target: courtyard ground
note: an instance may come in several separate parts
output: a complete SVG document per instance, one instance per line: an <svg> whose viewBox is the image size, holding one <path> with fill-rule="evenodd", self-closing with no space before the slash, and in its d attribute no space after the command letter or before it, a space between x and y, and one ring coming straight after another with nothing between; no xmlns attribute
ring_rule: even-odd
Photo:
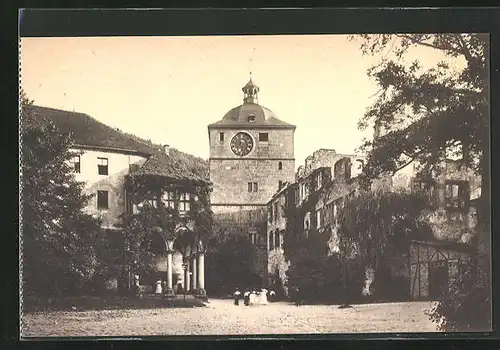
<svg viewBox="0 0 500 350"><path fill-rule="evenodd" d="M234 335L257 334L291 334L382 332L436 332L436 328L424 311L432 306L427 302L388 303L355 305L351 308L340 309L333 305L304 305L298 307L292 304L283 302L254 306L234 306L231 300L211 299L206 307L188 308L139 309L87 311L57 311L25 313L22 318L22 337L69 336L136 336L159 335Z"/></svg>

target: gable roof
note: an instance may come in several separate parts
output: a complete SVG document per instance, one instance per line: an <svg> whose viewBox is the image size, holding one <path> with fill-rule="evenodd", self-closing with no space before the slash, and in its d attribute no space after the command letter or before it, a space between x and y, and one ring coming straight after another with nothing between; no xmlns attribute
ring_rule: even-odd
<svg viewBox="0 0 500 350"><path fill-rule="evenodd" d="M38 118L52 121L62 133L72 133L76 146L98 147L104 149L129 151L148 155L154 152L152 148L142 143L136 141L126 136L119 131L98 121L87 114L62 110L34 105L32 108L33 113L27 113L25 117L32 118Z"/></svg>
<svg viewBox="0 0 500 350"><path fill-rule="evenodd" d="M160 145L156 145L137 136L124 133L102 123L86 114L39 106L32 106L33 113L26 113L24 122L43 122L52 121L62 133L72 133L75 141L75 146L100 148L111 151L126 151L143 155L148 158L140 168L133 172L133 175L147 175L162 176L174 180L185 180L208 183L209 179L208 172L208 163L203 159L180 151L171 147L167 156Z"/></svg>

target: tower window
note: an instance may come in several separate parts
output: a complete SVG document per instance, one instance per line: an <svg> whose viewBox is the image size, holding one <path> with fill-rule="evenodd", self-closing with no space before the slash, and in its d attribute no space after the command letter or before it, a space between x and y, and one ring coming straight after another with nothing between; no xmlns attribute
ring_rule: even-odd
<svg viewBox="0 0 500 350"><path fill-rule="evenodd" d="M220 132L219 136L220 142L223 142L224 140L224 133L222 132Z"/></svg>
<svg viewBox="0 0 500 350"><path fill-rule="evenodd" d="M259 133L259 141L262 142L267 142L269 141L269 137L268 133Z"/></svg>
<svg viewBox="0 0 500 350"><path fill-rule="evenodd" d="M251 122L255 122L255 115L252 114L248 116L248 121Z"/></svg>
<svg viewBox="0 0 500 350"><path fill-rule="evenodd" d="M248 182L248 192L258 192L258 183L256 182Z"/></svg>
<svg viewBox="0 0 500 350"><path fill-rule="evenodd" d="M278 170L282 170L283 166L282 162L280 160L278 163Z"/></svg>
<svg viewBox="0 0 500 350"><path fill-rule="evenodd" d="M278 189L279 191L283 186L283 181L281 180L279 180Z"/></svg>

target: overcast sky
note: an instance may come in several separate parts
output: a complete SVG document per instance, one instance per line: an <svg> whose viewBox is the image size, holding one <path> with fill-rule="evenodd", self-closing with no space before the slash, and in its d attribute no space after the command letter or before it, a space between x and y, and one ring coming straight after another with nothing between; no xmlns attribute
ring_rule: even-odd
<svg viewBox="0 0 500 350"><path fill-rule="evenodd" d="M208 138L207 125L221 119L228 110L242 103L243 95L241 88L248 81L251 70L254 82L260 87L259 103L273 111L279 119L297 126L295 137L295 157L297 166L303 163L305 157L320 148L330 148L342 153L352 153L365 136L371 137L371 130L362 134L357 128L357 122L368 106L374 102L377 88L365 73L369 67L381 57L363 57L356 42L351 42L344 35L318 36L304 36L121 37L77 38L24 38L21 42L21 84L28 97L38 105L86 113L106 124L204 158L208 157ZM415 51L414 56L432 64L442 59L440 52L424 48Z"/></svg>

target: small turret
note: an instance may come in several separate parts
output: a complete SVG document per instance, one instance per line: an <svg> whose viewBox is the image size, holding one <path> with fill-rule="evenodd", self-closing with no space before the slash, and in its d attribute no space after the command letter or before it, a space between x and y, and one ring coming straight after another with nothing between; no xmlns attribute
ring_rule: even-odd
<svg viewBox="0 0 500 350"><path fill-rule="evenodd" d="M244 94L244 104L254 103L258 103L258 97L259 87L253 83L251 76L251 72L250 74L250 79L247 83L242 89L242 90Z"/></svg>

